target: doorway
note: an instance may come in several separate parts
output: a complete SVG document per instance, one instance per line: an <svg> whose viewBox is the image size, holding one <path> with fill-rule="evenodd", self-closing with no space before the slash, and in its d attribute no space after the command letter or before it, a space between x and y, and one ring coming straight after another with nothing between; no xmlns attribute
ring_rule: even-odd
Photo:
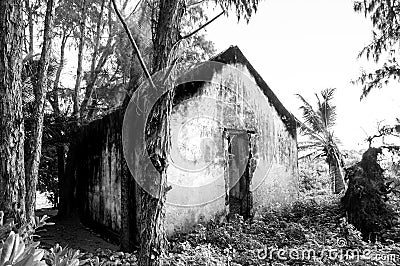
<svg viewBox="0 0 400 266"><path fill-rule="evenodd" d="M225 168L226 196L226 203L228 211L228 217L238 214L242 216L246 219L253 217L253 200L252 193L250 189L255 166L254 149L256 135L254 131L231 129L224 129L224 137L225 159L226 164Z"/></svg>

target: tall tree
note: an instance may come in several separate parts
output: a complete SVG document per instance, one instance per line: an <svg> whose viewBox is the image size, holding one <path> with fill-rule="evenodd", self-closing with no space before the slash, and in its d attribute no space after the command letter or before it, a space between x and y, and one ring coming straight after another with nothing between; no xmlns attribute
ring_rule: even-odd
<svg viewBox="0 0 400 266"><path fill-rule="evenodd" d="M86 0L81 0L80 24L79 29L79 33L78 56L78 60L76 80L74 89L73 106L73 114L78 123L79 118L80 120L79 103L79 92L82 79L83 75L83 66L82 68L83 60L83 56L85 41L86 18L86 8L87 10Z"/></svg>
<svg viewBox="0 0 400 266"><path fill-rule="evenodd" d="M151 125L153 132L157 132L157 137L150 141L151 145L147 149L151 155L152 159L157 162L156 168L158 172L158 176L140 176L135 178L150 180L154 180L158 197L154 197L144 190L139 188L140 194L140 209L141 211L139 224L140 240L139 265L143 266L160 265L166 249L166 241L164 225L166 190L166 181L167 155L169 151L169 124L172 101L174 93L170 90L152 113L152 117L147 120L155 123ZM152 6L152 23L151 27L152 31L153 56L150 64L152 73L156 72L169 67L175 62L179 45L183 38L181 34L182 20L187 9L191 5L200 3L194 1L172 0L158 0L156 1L150 1ZM214 1L221 6L224 11L228 11L231 7L235 7L238 18L243 17L248 21L253 12L257 9L259 0L241 1L233 0L231 1ZM141 175L145 175L150 173L146 169L147 165L141 165L143 151L135 151L133 155L133 160L143 171L137 170L134 174ZM138 147L141 147L143 140L134 140ZM137 46L131 37L136 50ZM143 67L145 61L141 60Z"/></svg>
<svg viewBox="0 0 400 266"><path fill-rule="evenodd" d="M48 0L47 5L44 26L42 50L40 59L38 65L38 69L33 82L33 86L35 99L32 126L32 135L29 141L28 152L29 152L26 158L25 180L26 178L26 214L29 219L35 218L36 194L36 188L38 180L38 175L42 146L43 125L45 104L46 96L46 92L48 84L48 73L51 51L51 47L54 10L54 0Z"/></svg>
<svg viewBox="0 0 400 266"><path fill-rule="evenodd" d="M65 124L67 113L61 109L61 104L65 98L60 96L63 95L61 82L62 72L66 62L65 53L66 55L67 44L72 35L74 27L74 20L70 16L66 16L66 14L71 14L72 12L71 4L66 1L60 1L55 10L53 30L56 38L60 38L59 59L58 57L55 77L52 86L52 90L48 92L46 98L49 102L52 108L54 114L56 126L53 127L53 136L57 136L56 150L57 154L57 179L55 175L50 175L54 182L58 182L58 192L54 194L59 195L64 192L65 186L65 182L64 178L65 174L65 165L66 145L67 141L66 136L66 131L67 125ZM64 199L61 195L59 200L57 197L54 198L55 204L59 209L59 215L62 215L64 210L65 202L60 202L60 199ZM46 176L41 173L41 177Z"/></svg>
<svg viewBox="0 0 400 266"><path fill-rule="evenodd" d="M164 224L165 216L165 196L166 181L167 155L169 151L169 121L173 92L169 91L158 110L153 112L154 115L159 115L161 122L157 128L160 135L157 143L158 148L153 151L162 165L158 170L160 174L160 178L155 178L156 182L159 180L159 188L160 194L159 198L155 198L144 190L140 189L141 214L140 227L140 242L139 265L160 265L161 256L165 254L166 246L166 240ZM167 67L174 57L172 49L179 37L181 20L184 13L184 1L180 0L161 0L157 3L158 9L154 26L153 41L153 49L152 72L154 73Z"/></svg>
<svg viewBox="0 0 400 266"><path fill-rule="evenodd" d="M312 105L301 96L302 95L296 94L302 102L301 110L303 118L303 122L299 122L301 132L311 140L300 144L298 149L307 151L307 157L325 157L327 163L329 167L329 173L331 177L332 187L333 193L340 193L345 187L343 164L341 154L337 145L337 140L334 135L332 128L335 124L336 120L336 106L332 103L334 95L335 89L326 89L321 92L321 99L316 93L317 103L317 109L314 109Z"/></svg>
<svg viewBox="0 0 400 266"><path fill-rule="evenodd" d="M23 31L22 10L22 2L18 0L5 0L0 2L0 209L10 215L18 208L21 213L21 219L25 218L25 181L24 158L24 128L22 106L22 90L21 83Z"/></svg>

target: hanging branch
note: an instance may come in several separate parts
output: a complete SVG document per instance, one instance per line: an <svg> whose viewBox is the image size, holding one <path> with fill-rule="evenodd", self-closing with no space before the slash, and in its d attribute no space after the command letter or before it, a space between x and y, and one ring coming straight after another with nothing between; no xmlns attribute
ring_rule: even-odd
<svg viewBox="0 0 400 266"><path fill-rule="evenodd" d="M112 0L113 6L116 13L128 36L129 39L137 55L142 68L151 85L153 89L156 89L156 87L148 70L145 64L144 60L138 47L134 39L133 38L131 33L125 21L120 13L117 8L117 6L115 0Z"/></svg>
<svg viewBox="0 0 400 266"><path fill-rule="evenodd" d="M212 19L197 29L190 33L180 38L179 41L189 38L196 34L198 32L206 27L217 19L225 13L225 11L222 11L222 12Z"/></svg>

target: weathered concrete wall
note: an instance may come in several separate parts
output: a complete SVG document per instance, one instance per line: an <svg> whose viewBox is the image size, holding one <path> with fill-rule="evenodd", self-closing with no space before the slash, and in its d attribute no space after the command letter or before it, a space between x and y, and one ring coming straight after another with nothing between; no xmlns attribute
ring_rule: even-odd
<svg viewBox="0 0 400 266"><path fill-rule="evenodd" d="M79 211L82 218L85 222L100 229L109 231L108 233L118 236L121 226L121 179L122 145L121 136L122 118L121 111L117 111L91 123L81 128L79 139L77 143L77 163L76 167L77 175L77 197Z"/></svg>
<svg viewBox="0 0 400 266"><path fill-rule="evenodd" d="M273 203L286 203L295 199L298 195L298 168L297 141L295 133L292 132L284 122L285 119L270 102L260 89L251 88L244 97L253 109L256 115L259 142L257 145L257 167L255 171L251 189L253 193L255 208L260 208L271 205ZM245 66L235 63L235 67L241 70L252 79L252 83L245 86L253 87L256 81Z"/></svg>
<svg viewBox="0 0 400 266"><path fill-rule="evenodd" d="M234 62L233 66L249 78L238 78L237 73L228 65L215 70L212 75L212 81L193 88L186 87L174 107L171 123L171 152L170 165L167 170L169 184L172 189L167 193L168 204L166 210L166 227L169 234L190 229L198 223L208 221L215 217L227 214L226 195L230 193L226 180L226 144L223 136L225 128L255 132L253 142L252 161L256 166L250 186L255 210L276 203L285 203L297 198L298 178L296 132L294 124L287 121L293 119L269 89L265 91L265 85L260 76L254 75L254 69L250 70L248 64ZM120 221L130 222L137 219L135 196L135 182L130 178L126 178L122 148L122 132L123 110L119 110L82 128L77 146L77 166L76 170L77 186L76 196L82 217L93 225L98 225L115 234L127 231L129 226ZM127 234L128 238L136 238L136 228ZM125 185L124 180L129 180Z"/></svg>
<svg viewBox="0 0 400 266"><path fill-rule="evenodd" d="M239 79L230 66L223 67L213 75L212 82L203 84L198 88L194 85L190 88L182 88L182 91L191 91L191 97L181 102L174 108L171 123L171 161L167 172L169 184L172 188L167 195L168 200L176 204L167 206L166 218L168 232L172 233L176 230L189 230L192 226L227 212L225 196L228 192L225 185L224 174L226 170L223 140L223 128L256 131L254 158L256 162L256 167L250 189L253 196L254 209L258 209L276 203L284 203L289 202L296 198L298 193L297 145L295 133L284 122L283 118L260 88L246 66L242 64L235 64L234 67L241 70L249 79ZM201 146L203 142L212 144L212 158L207 160L203 157L209 157Z"/></svg>

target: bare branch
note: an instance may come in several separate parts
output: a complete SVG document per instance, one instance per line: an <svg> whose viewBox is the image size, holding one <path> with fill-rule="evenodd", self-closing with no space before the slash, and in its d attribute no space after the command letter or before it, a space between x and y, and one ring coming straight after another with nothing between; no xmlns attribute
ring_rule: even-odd
<svg viewBox="0 0 400 266"><path fill-rule="evenodd" d="M124 28L135 51L136 52L140 63L146 76L149 80L151 86L155 89L156 87L148 70L145 64L144 60L138 47L134 39L133 38L131 33L124 19L121 15L117 8L115 0L112 0L112 4L113 2L114 9Z"/></svg>
<svg viewBox="0 0 400 266"><path fill-rule="evenodd" d="M374 139L386 136L393 136L397 137L400 135L396 134L399 132L399 125L394 126L390 126L386 125L381 127L380 125L382 121L380 121L377 126L378 126L378 133L368 137L367 140L368 143L370 148L372 144L372 142Z"/></svg>
<svg viewBox="0 0 400 266"><path fill-rule="evenodd" d="M132 11L126 18L127 19L128 19L134 14L135 14L139 7L142 1L143 0L139 0L138 2Z"/></svg>
<svg viewBox="0 0 400 266"><path fill-rule="evenodd" d="M222 12L212 19L194 31L188 34L187 35L180 38L179 41L189 38L194 35L198 32L206 27L217 19L225 13L225 11L222 11Z"/></svg>

